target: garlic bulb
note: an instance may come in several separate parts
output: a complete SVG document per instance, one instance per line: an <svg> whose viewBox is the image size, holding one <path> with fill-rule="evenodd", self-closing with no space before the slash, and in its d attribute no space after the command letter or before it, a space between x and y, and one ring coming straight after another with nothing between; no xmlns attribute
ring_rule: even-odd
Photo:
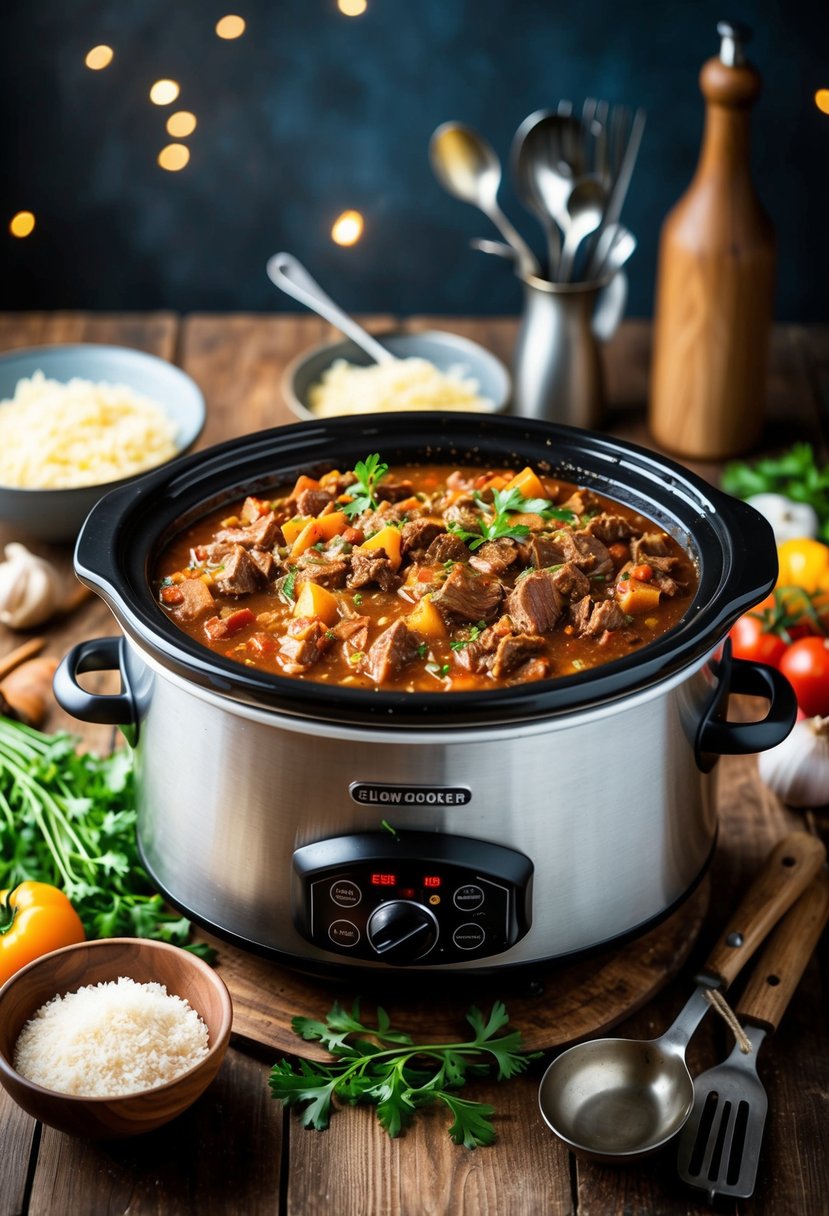
<svg viewBox="0 0 829 1216"><path fill-rule="evenodd" d="M62 593L60 577L50 563L32 553L21 543L11 543L5 546L5 561L0 563L0 621L13 629L29 629L45 621L58 610Z"/></svg>
<svg viewBox="0 0 829 1216"><path fill-rule="evenodd" d="M789 735L782 743L760 755L758 763L759 774L764 783L787 804L794 807L821 807L829 803L829 718L815 717L797 721Z"/></svg>
<svg viewBox="0 0 829 1216"><path fill-rule="evenodd" d="M803 538L815 538L818 532L819 520L816 512L810 504L797 502L777 493L760 493L750 497L745 501L765 517L772 527L777 545L781 544L788 540Z"/></svg>

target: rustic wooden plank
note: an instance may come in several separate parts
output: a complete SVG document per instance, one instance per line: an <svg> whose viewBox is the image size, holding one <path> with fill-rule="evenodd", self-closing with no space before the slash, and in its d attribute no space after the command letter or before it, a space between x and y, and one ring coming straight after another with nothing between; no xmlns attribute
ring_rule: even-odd
<svg viewBox="0 0 829 1216"><path fill-rule="evenodd" d="M572 1210L568 1154L546 1130L536 1110L537 1076L518 1077L502 1085L492 1082L471 1084L464 1094L495 1106L496 1145L472 1151L453 1144L447 1133L451 1118L441 1105L419 1113L411 1127L394 1141L381 1129L372 1110L365 1108L346 1109L336 1114L325 1133L306 1132L292 1115L290 1127L290 1169L287 1216L313 1216L334 1211L348 1212L349 1216L464 1216L468 1213L497 1216L535 1216L541 1212L564 1216Z"/></svg>
<svg viewBox="0 0 829 1216"><path fill-rule="evenodd" d="M154 1132L128 1140L97 1143L78 1140L44 1127L28 1216L108 1216L129 1211L130 1216L224 1216L233 1211L250 1216L275 1216L279 1209L282 1132L282 1115L279 1104L269 1096L266 1066L231 1048L216 1080L194 1106L174 1122Z"/></svg>
<svg viewBox="0 0 829 1216"><path fill-rule="evenodd" d="M30 1161L32 1155L36 1123L16 1105L4 1090L0 1089L0 1163L0 1216L19 1216L24 1209L24 1201Z"/></svg>

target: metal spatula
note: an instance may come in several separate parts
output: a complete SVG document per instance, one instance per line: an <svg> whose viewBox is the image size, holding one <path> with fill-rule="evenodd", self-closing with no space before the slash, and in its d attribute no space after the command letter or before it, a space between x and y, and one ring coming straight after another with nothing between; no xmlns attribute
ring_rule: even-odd
<svg viewBox="0 0 829 1216"><path fill-rule="evenodd" d="M693 1110L680 1134L678 1145L678 1171L683 1181L706 1192L710 1203L718 1195L747 1198L753 1193L768 1104L767 1096L756 1070L757 1052L766 1034L777 1027L829 917L829 872L824 868L778 925L762 954L735 1011L751 1044L751 1052L744 1055L738 1043L725 1061L695 1078Z"/></svg>

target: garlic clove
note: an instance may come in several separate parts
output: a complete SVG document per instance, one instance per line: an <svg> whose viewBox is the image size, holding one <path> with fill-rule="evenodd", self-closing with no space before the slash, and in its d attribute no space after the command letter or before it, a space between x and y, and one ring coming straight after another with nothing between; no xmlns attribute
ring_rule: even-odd
<svg viewBox="0 0 829 1216"><path fill-rule="evenodd" d="M784 742L758 756L758 769L761 779L785 803L793 807L819 807L829 804L829 718L813 717L797 722Z"/></svg>
<svg viewBox="0 0 829 1216"><path fill-rule="evenodd" d="M745 501L765 517L772 527L777 545L781 544L788 540L803 538L816 538L819 530L819 521L817 513L810 504L796 502L781 494L764 492L751 496Z"/></svg>
<svg viewBox="0 0 829 1216"><path fill-rule="evenodd" d="M60 604L62 592L61 581L53 566L47 561L30 552L24 545L13 541L5 546L5 561L0 562L0 622L14 629L28 629L43 623L56 612Z"/></svg>

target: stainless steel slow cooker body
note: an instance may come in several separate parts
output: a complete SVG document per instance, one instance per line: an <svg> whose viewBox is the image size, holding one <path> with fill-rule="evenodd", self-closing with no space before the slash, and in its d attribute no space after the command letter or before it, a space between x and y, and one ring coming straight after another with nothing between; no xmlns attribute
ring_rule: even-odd
<svg viewBox="0 0 829 1216"><path fill-rule="evenodd" d="M139 847L151 876L172 902L212 930L308 970L343 968L486 971L550 961L636 931L676 905L702 876L716 840L715 756L773 746L787 734L796 713L790 688L772 669L732 661L722 640L736 617L770 590L777 571L772 533L760 516L668 460L600 436L520 419L414 414L300 425L246 437L189 458L104 498L89 516L75 550L78 576L108 602L126 637L85 642L66 657L55 681L59 701L80 719L119 723L136 749ZM422 459L498 466L530 463L625 502L658 521L696 555L701 588L685 620L662 639L629 658L570 678L475 694L368 693L268 675L218 657L180 633L157 604L149 582L155 556L173 533L220 503L332 467L348 468L374 450L390 463ZM763 722L737 725L726 718L729 691L757 692L770 703ZM123 691L113 698L87 693L76 677L94 667L120 667Z"/></svg>

